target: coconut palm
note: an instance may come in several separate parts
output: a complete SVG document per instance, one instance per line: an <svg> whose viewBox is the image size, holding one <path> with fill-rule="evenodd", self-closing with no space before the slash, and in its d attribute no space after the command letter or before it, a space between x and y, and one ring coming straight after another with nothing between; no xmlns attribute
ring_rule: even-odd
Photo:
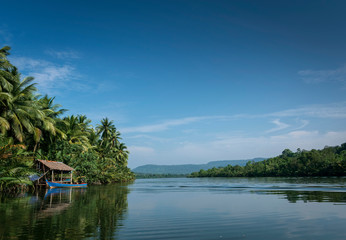
<svg viewBox="0 0 346 240"><path fill-rule="evenodd" d="M116 156L117 162L118 162L123 166L127 166L127 163L129 152L127 149L127 146L123 143L119 143L118 145L117 143L116 150Z"/></svg>
<svg viewBox="0 0 346 240"><path fill-rule="evenodd" d="M10 47L6 46L0 49L0 92L7 91L11 91L12 87L12 85L9 80L11 77L11 72L14 67L8 60L7 57L10 53L9 54Z"/></svg>
<svg viewBox="0 0 346 240"><path fill-rule="evenodd" d="M99 133L102 140L110 139L110 138L112 135L116 130L115 126L114 125L112 119L111 121L107 118L105 118L101 120L101 125L97 125L96 130L97 128L98 133L98 135Z"/></svg>
<svg viewBox="0 0 346 240"><path fill-rule="evenodd" d="M121 139L120 134L121 133L117 131L114 125L112 119L111 121L107 118L105 118L101 120L101 124L96 126L97 132L100 135L101 139L100 145L105 147L106 146L113 148L119 143L119 139Z"/></svg>
<svg viewBox="0 0 346 240"><path fill-rule="evenodd" d="M6 123L3 119L2 124L2 129L7 129L7 136L13 138L19 142L23 142L26 134L38 135L40 130L34 127L33 122L36 119L43 119L44 113L39 110L36 103L33 100L33 95L36 90L35 84L32 77L24 78L21 82L20 76L16 69L14 69L13 74L13 79L12 83L13 87L10 92L8 92L9 98L5 101L3 101L0 107L0 117L8 122Z"/></svg>
<svg viewBox="0 0 346 240"><path fill-rule="evenodd" d="M37 96L34 101L37 102L39 109L43 114L43 118L39 119L34 123L36 131L33 132L39 134L34 134L34 142L35 140L34 152L36 151L38 144L41 140L45 140L44 144L48 145L54 142L55 139L65 139L66 135L63 130L58 127L63 124L56 124L63 121L57 117L67 111L66 109L60 109L61 105L57 104L54 104L54 98L46 96L40 98Z"/></svg>
<svg viewBox="0 0 346 240"><path fill-rule="evenodd" d="M64 118L65 126L62 130L66 133L67 141L71 144L76 144L80 145L83 149L85 151L87 151L91 146L88 137L90 133L85 129L85 125L84 123L80 123L80 119L78 115L77 117L73 115Z"/></svg>
<svg viewBox="0 0 346 240"><path fill-rule="evenodd" d="M36 119L40 119L44 116L43 112L39 111L33 97L36 90L35 84L32 77L27 77L21 80L20 75L16 67L12 65L7 59L8 58L10 47L5 47L0 50L0 127L1 133L19 142L23 142L26 135L30 135L37 139L40 134L40 129L34 127L33 122Z"/></svg>

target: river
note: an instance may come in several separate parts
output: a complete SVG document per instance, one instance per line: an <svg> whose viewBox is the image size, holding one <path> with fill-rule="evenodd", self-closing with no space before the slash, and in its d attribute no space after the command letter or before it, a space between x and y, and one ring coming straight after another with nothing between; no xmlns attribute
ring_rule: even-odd
<svg viewBox="0 0 346 240"><path fill-rule="evenodd" d="M14 196L0 195L0 240L7 239L122 239L126 240L141 239L194 239L199 240L208 239L314 239L346 239L346 178L184 178L172 178L170 179L140 179L131 184L118 184L103 186L90 186L85 189L60 189L46 190Z"/></svg>

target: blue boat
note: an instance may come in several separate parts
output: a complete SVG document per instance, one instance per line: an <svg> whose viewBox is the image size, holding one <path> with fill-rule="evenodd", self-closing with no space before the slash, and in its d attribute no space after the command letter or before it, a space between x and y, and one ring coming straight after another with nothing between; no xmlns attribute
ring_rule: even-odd
<svg viewBox="0 0 346 240"><path fill-rule="evenodd" d="M66 183L53 182L46 180L46 182L50 188L64 188L79 187L83 187L81 188L87 187L87 183L76 184Z"/></svg>

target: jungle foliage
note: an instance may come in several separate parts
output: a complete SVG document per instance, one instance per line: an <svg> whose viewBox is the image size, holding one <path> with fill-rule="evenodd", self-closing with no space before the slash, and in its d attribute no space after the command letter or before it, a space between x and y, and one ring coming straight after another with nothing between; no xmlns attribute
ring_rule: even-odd
<svg viewBox="0 0 346 240"><path fill-rule="evenodd" d="M340 145L342 146L326 147L321 150L317 150L313 149L309 151L298 149L295 153L286 148L279 156L258 162L249 161L244 167L227 165L227 167L218 168L214 168L207 170L202 170L193 173L188 177L298 177L331 176L346 176L346 142Z"/></svg>
<svg viewBox="0 0 346 240"><path fill-rule="evenodd" d="M115 128L114 122L105 117L95 128L91 124L91 120L84 115L66 116L66 110L54 102L54 97L39 95L33 77L22 78L17 68L11 64L7 57L10 53L10 47L6 46L0 49L0 190L14 190L29 188L32 184L27 177L35 172L33 167L35 159L43 159L63 162L76 169L75 178L82 178L89 183L104 183L130 181L134 179L134 175L127 166L129 152L125 144L121 142L120 132Z"/></svg>

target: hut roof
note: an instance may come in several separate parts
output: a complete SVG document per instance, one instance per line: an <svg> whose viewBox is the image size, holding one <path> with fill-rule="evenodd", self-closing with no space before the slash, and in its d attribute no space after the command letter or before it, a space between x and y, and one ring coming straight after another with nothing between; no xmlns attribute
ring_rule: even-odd
<svg viewBox="0 0 346 240"><path fill-rule="evenodd" d="M76 170L71 167L61 162L45 160L36 160L41 163L51 170L69 171L73 171Z"/></svg>

